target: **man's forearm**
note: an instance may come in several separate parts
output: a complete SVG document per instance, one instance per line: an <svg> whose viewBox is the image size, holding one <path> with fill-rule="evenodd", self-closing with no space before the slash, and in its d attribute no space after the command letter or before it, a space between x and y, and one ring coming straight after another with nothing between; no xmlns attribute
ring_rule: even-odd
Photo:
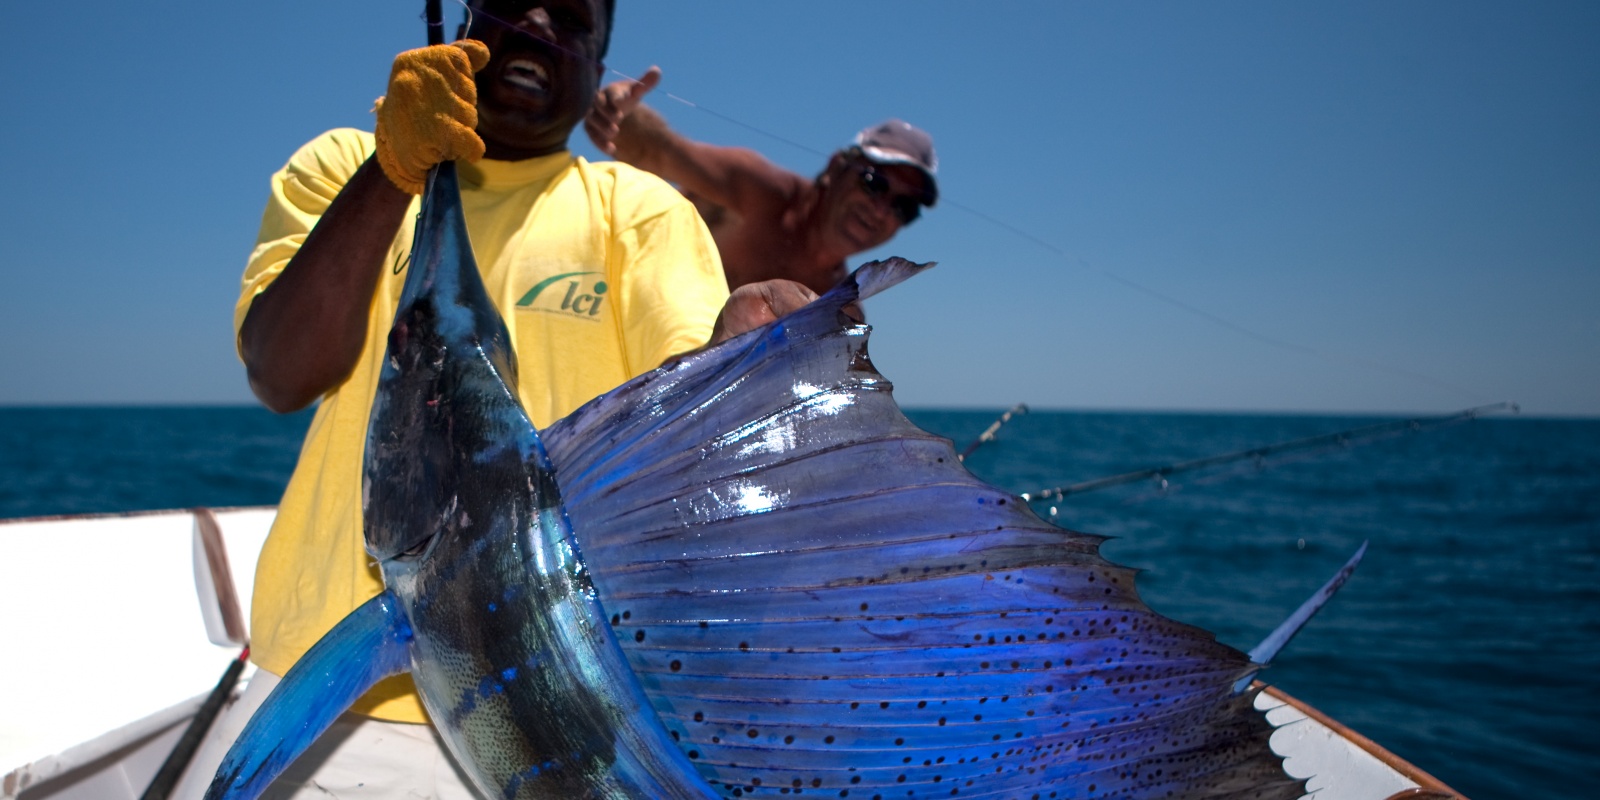
<svg viewBox="0 0 1600 800"><path fill-rule="evenodd" d="M388 251L412 198L394 186L385 176L374 159L368 159L343 188L280 276L254 300L240 330L240 346L252 390L266 406L281 413L301 409L342 382L354 367L365 345L370 304Z"/></svg>
<svg viewBox="0 0 1600 800"><path fill-rule="evenodd" d="M662 177L670 182L681 183L684 178L676 168L683 158L684 140L670 128L663 117L648 106L640 104L621 121L615 141L615 157L619 160Z"/></svg>

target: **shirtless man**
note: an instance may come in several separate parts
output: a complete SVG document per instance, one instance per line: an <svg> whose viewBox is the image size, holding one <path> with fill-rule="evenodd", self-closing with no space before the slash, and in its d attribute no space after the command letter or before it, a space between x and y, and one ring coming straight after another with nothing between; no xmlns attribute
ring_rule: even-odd
<svg viewBox="0 0 1600 800"><path fill-rule="evenodd" d="M810 179L775 165L752 150L690 141L672 130L662 117L640 100L660 82L661 71L654 66L637 81L620 81L601 88L584 126L596 147L621 161L656 174L677 185L701 212L719 249L730 289L779 277L797 281L821 294L847 275L846 257L885 243L937 200L936 159L930 135L895 118L861 131L852 146L834 153L821 173Z"/></svg>

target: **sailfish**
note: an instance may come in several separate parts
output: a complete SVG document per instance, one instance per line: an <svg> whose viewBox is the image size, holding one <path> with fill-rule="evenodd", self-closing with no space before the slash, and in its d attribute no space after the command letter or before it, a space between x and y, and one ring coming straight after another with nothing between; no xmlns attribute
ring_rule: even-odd
<svg viewBox="0 0 1600 800"><path fill-rule="evenodd" d="M593 400L539 433L516 400L515 357L503 322L483 289L466 234L453 165L443 164L430 180L370 422L363 482L366 548L382 568L386 589L339 623L287 673L226 756L207 797L252 798L376 680L408 670L444 742L485 797L774 797L791 793L860 798L1299 798L1305 790L1267 746L1272 727L1253 706L1260 664L1201 629L1156 614L1137 597L1133 571L1100 556L1101 539L1041 521L1020 497L982 482L963 467L950 443L911 424L867 354L869 331L847 308L930 267L894 258L868 264L810 305L757 330L672 361Z"/></svg>

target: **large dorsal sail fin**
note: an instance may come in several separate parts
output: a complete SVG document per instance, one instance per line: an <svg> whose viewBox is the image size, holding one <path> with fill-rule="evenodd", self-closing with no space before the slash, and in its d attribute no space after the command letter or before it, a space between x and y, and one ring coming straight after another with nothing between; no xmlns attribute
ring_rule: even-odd
<svg viewBox="0 0 1600 800"><path fill-rule="evenodd" d="M1137 598L1132 572L1099 556L1100 537L1066 531L1038 518L1020 498L983 483L962 467L950 442L914 427L900 411L867 354L868 328L846 314L847 306L922 269L900 259L869 264L809 306L768 326L640 376L543 431L577 538L618 638L656 711L705 779L729 796L797 787L850 797L926 795L1003 796L1232 797L1299 798L1303 784L1288 778L1266 744L1272 728L1232 684L1255 669L1247 657L1201 630L1155 614Z"/></svg>

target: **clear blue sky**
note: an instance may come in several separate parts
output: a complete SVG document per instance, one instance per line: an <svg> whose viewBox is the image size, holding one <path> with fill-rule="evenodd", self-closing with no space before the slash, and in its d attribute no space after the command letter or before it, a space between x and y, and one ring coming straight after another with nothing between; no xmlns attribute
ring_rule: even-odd
<svg viewBox="0 0 1600 800"><path fill-rule="evenodd" d="M871 302L874 357L905 405L1379 412L1442 411L1514 399L1529 413L1600 415L1600 6L1592 3L1366 2L1279 3L859 2L752 3L620 0L610 66L632 75L658 63L666 79L652 102L683 132L711 142L751 146L808 175L862 126L892 114L931 130L940 149L943 204L878 253L941 262L940 268ZM232 344L230 314L271 174L301 142L332 126L367 126L393 54L423 40L419 1L290 0L272 3L30 3L14 10L0 53L6 186L0 197L4 288L0 300L0 404L251 402ZM987 221L987 216L1026 232L1048 248ZM667 90L717 114L661 97Z"/></svg>

